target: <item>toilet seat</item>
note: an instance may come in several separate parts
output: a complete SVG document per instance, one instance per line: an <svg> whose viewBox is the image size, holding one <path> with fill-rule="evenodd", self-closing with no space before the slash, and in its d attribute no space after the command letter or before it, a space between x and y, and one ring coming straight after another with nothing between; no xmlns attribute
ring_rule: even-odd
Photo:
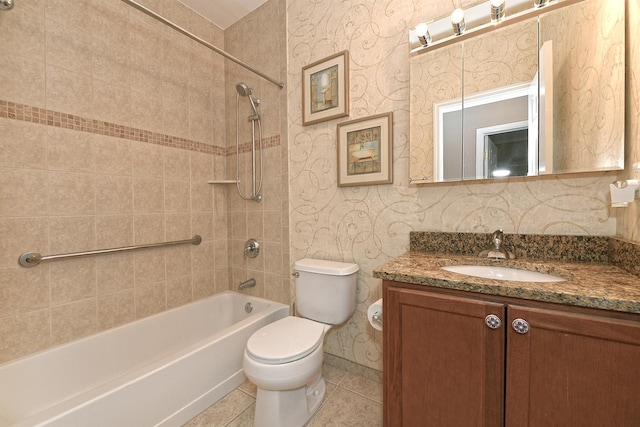
<svg viewBox="0 0 640 427"><path fill-rule="evenodd" d="M303 318L289 316L269 324L256 331L248 340L246 348L248 354L252 359L265 364L275 365L288 363L302 358L310 354L321 344L324 335L325 325Z"/></svg>

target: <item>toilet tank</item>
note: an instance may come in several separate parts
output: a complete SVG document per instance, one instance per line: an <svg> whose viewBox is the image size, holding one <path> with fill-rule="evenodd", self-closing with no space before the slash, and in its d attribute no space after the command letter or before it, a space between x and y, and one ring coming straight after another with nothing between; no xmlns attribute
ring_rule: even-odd
<svg viewBox="0 0 640 427"><path fill-rule="evenodd" d="M354 314L356 303L356 276L359 268L356 264L306 258L294 262L294 270L296 274L296 303L298 312L304 317L316 321L333 325L337 325L345 322Z"/></svg>

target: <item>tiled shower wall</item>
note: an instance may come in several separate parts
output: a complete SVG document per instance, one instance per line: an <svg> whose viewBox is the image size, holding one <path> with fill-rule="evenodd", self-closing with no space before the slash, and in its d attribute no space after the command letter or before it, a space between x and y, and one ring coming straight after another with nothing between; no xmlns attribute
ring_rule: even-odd
<svg viewBox="0 0 640 427"><path fill-rule="evenodd" d="M247 97L238 98L238 113L236 117L236 84L243 82L252 89L252 96L261 100L259 111L261 117L263 141L263 164L262 202L241 200L234 186L227 186L229 231L229 259L231 274L231 287L237 287L239 283L250 278L257 279L257 286L244 292L285 303L290 303L290 273L288 239L288 187L287 100L287 91L230 62L226 65L226 126L227 148L227 178L235 180L236 162L236 119L238 115L239 175L242 191L245 196L251 194L252 158L251 153L252 127L248 117L252 112ZM225 30L225 50L247 63L251 64L270 77L283 80L286 75L286 5L284 0L270 0L240 21ZM255 258L243 257L245 242L250 238L255 238L260 244L260 254ZM259 152L256 156L256 167L259 179L260 157ZM256 141L259 135L259 128L255 126Z"/></svg>
<svg viewBox="0 0 640 427"><path fill-rule="evenodd" d="M13 10L1 14L0 75L0 362L8 360L146 316L229 288L226 194L216 194L207 180L225 177L225 126L224 61L211 51L118 1L75 0L71 3L55 0L18 1ZM200 246L185 245L47 263L28 269L17 266L19 254L29 251L51 254L192 238L195 233L203 236ZM144 4L217 46L224 45L224 32L174 0L148 0Z"/></svg>

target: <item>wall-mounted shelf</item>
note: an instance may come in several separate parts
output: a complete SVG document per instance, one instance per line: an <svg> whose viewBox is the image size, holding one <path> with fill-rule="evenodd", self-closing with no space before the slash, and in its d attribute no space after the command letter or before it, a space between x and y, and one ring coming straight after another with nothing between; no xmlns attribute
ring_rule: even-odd
<svg viewBox="0 0 640 427"><path fill-rule="evenodd" d="M209 184L236 184L236 180L210 180L206 182Z"/></svg>

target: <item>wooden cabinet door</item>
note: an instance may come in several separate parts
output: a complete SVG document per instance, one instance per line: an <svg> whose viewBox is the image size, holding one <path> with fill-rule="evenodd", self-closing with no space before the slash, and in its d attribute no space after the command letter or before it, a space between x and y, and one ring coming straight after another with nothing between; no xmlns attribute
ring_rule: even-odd
<svg viewBox="0 0 640 427"><path fill-rule="evenodd" d="M640 426L640 323L596 316L508 305L509 322L520 318L528 323L528 332L519 334L507 324L506 427L543 427L562 426L597 427L608 426L623 427Z"/></svg>
<svg viewBox="0 0 640 427"><path fill-rule="evenodd" d="M505 322L505 306L501 304L395 287L385 282L383 297L384 326L383 331L384 363L384 425L388 427L470 427L477 426L496 427L504 425L504 347L505 329L504 324L495 330L485 325L485 316L494 315Z"/></svg>

